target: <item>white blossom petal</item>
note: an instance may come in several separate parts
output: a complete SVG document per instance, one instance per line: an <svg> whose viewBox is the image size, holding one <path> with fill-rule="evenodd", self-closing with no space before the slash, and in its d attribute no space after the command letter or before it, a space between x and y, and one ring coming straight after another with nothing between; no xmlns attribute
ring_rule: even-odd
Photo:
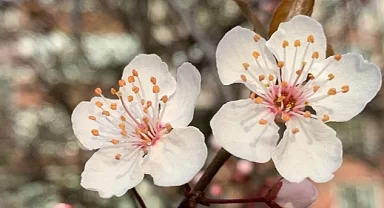
<svg viewBox="0 0 384 208"><path fill-rule="evenodd" d="M113 120L114 118L119 117L115 115L119 110L123 110L119 100L105 99L98 97L93 97L90 102L83 101L77 105L73 112L71 117L72 123L72 127L75 135L79 140L82 145L86 148L91 150L100 148L103 145L112 145L108 142L113 138L117 139L123 136L119 134L120 130L118 128L118 122ZM109 122L104 114L102 115L103 110L95 105L96 102L101 102L104 109L109 110L111 114ZM110 110L109 107L111 103L117 103L117 110L115 111ZM98 130L100 135L96 136L91 133L92 129ZM88 116L92 116L97 120L91 120ZM113 125L114 122L117 125Z"/></svg>
<svg viewBox="0 0 384 208"><path fill-rule="evenodd" d="M159 139L155 145L151 147L147 156L145 156L145 173L152 176L155 184L161 186L178 186L189 182L198 172L204 165L207 155L207 148L204 141L204 136L196 127L186 127L184 128L174 128L170 133Z"/></svg>
<svg viewBox="0 0 384 208"><path fill-rule="evenodd" d="M185 127L192 121L195 107L200 93L201 78L200 74L196 68L192 64L188 63L184 63L178 68L177 73L177 88L175 93L170 97L169 101L165 104L164 114L161 120L165 123L170 123L174 127ZM179 108L181 110L175 110Z"/></svg>
<svg viewBox="0 0 384 208"><path fill-rule="evenodd" d="M133 68L138 72L138 77L135 77L135 81L133 84L138 87L139 87L140 91L139 93L141 97L147 101L155 102L155 95L153 92L153 83L150 81L152 77L156 78L157 84L160 88L160 92L158 94L158 100L164 95L170 96L175 92L176 88L176 82L174 78L168 70L167 64L160 59L161 58L154 54L146 55L148 54L140 54L133 59L125 68L122 76L122 80L126 81L127 83L123 90L119 90L123 93L125 99L128 94L132 95L136 97L132 90L132 83L128 83L128 77L132 75Z"/></svg>
<svg viewBox="0 0 384 208"><path fill-rule="evenodd" d="M274 121L274 116L267 107L255 104L251 99L242 100L229 102L223 105L219 111L215 114L210 123L211 125L214 137L221 146L229 152L234 155L241 158L256 162L266 162L270 160L272 152L274 151L279 137L278 134L278 127ZM261 119L268 121L265 125L259 123Z"/></svg>
<svg viewBox="0 0 384 208"><path fill-rule="evenodd" d="M334 60L334 57L330 57L324 61L320 63L313 69L313 73L317 82L321 82L325 80L325 84L319 84L320 88L310 100L312 99L316 100L316 97L327 95L330 88L334 88L338 91L342 91L342 86L347 85L349 89L349 91L345 93L339 92L336 95L328 96L324 99L311 103L312 106L316 111L318 115L328 114L331 121L348 121L362 111L368 102L371 101L380 89L382 82L382 76L379 67L364 60L362 56L358 54L350 54L352 53L343 55L339 61ZM334 77L330 82L328 79L330 74L334 75ZM316 76L324 68L326 69L317 78ZM329 66L325 68L328 64Z"/></svg>
<svg viewBox="0 0 384 208"><path fill-rule="evenodd" d="M286 122L287 128L282 139L278 145L276 150L273 155L272 158L279 173L290 182L300 182L309 177L314 181L319 183L326 182L333 178L333 174L340 166L342 162L342 145L340 140L336 136L336 132L325 124L318 120L307 118L309 119L304 119L295 117Z"/></svg>
<svg viewBox="0 0 384 208"><path fill-rule="evenodd" d="M270 74L275 75L277 67L275 59L272 54L266 46L266 40L257 35L257 39L260 38L257 42L254 39L256 33L248 29L237 26L226 33L219 43L216 53L217 65L219 76L223 85L228 85L234 83L243 83L240 75L245 75L249 83L253 85L259 86L258 76L263 75L267 76ZM258 52L260 55L256 60L253 55L254 52ZM249 64L248 70L245 70L243 63ZM251 90L255 90L253 86Z"/></svg>
<svg viewBox="0 0 384 208"><path fill-rule="evenodd" d="M313 183L306 179L299 183L291 182L290 182L283 178L281 181L282 182L282 186L275 200L274 200L277 204L283 208L307 208L313 204L316 200L318 195L318 192L316 188L313 184Z"/></svg>
<svg viewBox="0 0 384 208"><path fill-rule="evenodd" d="M132 148L129 150L123 147L111 147L109 148L103 148L99 150L89 159L81 176L81 185L86 189L99 192L100 197L107 198L114 196L122 196L130 189L136 186L143 180L144 174L142 166L143 161L141 149L136 149ZM119 160L115 159L117 154L122 154Z"/></svg>
<svg viewBox="0 0 384 208"><path fill-rule="evenodd" d="M290 21L280 24L278 29L271 37L266 44L270 50L276 57L280 61L284 61L284 66L282 70L282 78L292 85L296 77L296 71L301 69L303 61L307 63L303 69L306 70L311 64L313 52L318 51L319 55L315 62L317 62L325 59L326 45L326 38L321 24L310 17L299 15L292 18ZM314 39L313 43L306 41L311 34ZM288 41L288 46L284 49L283 47L283 41ZM300 47L295 47L295 41L300 40ZM299 83L307 78L303 76L298 79ZM284 56L284 51L285 49L285 59Z"/></svg>

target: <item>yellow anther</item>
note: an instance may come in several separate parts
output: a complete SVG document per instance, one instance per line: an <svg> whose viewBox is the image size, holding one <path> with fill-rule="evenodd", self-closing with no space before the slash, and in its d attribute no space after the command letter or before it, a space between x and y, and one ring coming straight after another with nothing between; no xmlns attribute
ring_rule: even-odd
<svg viewBox="0 0 384 208"><path fill-rule="evenodd" d="M282 87L286 87L288 85L287 81L282 81L281 84Z"/></svg>
<svg viewBox="0 0 384 208"><path fill-rule="evenodd" d="M94 116L89 116L88 118L91 120L96 120L96 117Z"/></svg>
<svg viewBox="0 0 384 208"><path fill-rule="evenodd" d="M148 107L144 107L143 110L144 113L148 113Z"/></svg>
<svg viewBox="0 0 384 208"><path fill-rule="evenodd" d="M251 66L247 63L244 63L242 64L245 70L248 70L248 67Z"/></svg>
<svg viewBox="0 0 384 208"><path fill-rule="evenodd" d="M258 42L261 38L262 37L258 34L255 34L254 37L253 37L255 42Z"/></svg>
<svg viewBox="0 0 384 208"><path fill-rule="evenodd" d="M333 80L335 77L335 75L331 73L329 74L328 75L328 80Z"/></svg>
<svg viewBox="0 0 384 208"><path fill-rule="evenodd" d="M145 123L149 123L149 118L147 117L143 117L144 124Z"/></svg>
<svg viewBox="0 0 384 208"><path fill-rule="evenodd" d="M101 113L106 116L110 116L110 112L105 110Z"/></svg>
<svg viewBox="0 0 384 208"><path fill-rule="evenodd" d="M103 106L103 103L99 101L97 101L96 100L95 105L100 108Z"/></svg>
<svg viewBox="0 0 384 208"><path fill-rule="evenodd" d="M269 81L273 81L274 79L274 77L271 73L268 77Z"/></svg>
<svg viewBox="0 0 384 208"><path fill-rule="evenodd" d="M303 116L306 118L310 118L311 117L311 113L309 111L305 111Z"/></svg>
<svg viewBox="0 0 384 208"><path fill-rule="evenodd" d="M278 61L277 65L280 69L281 68L284 66L284 61Z"/></svg>
<svg viewBox="0 0 384 208"><path fill-rule="evenodd" d="M317 92L320 87L318 86L320 85L314 85L313 87L313 91L316 92Z"/></svg>
<svg viewBox="0 0 384 208"><path fill-rule="evenodd" d="M337 61L341 60L342 56L340 54L336 54L335 56L334 54L334 59Z"/></svg>
<svg viewBox="0 0 384 208"><path fill-rule="evenodd" d="M344 85L340 88L342 89L342 93L347 93L349 90L349 85Z"/></svg>
<svg viewBox="0 0 384 208"><path fill-rule="evenodd" d="M255 50L252 54L253 57L257 59L260 55L260 53L256 51Z"/></svg>
<svg viewBox="0 0 384 208"><path fill-rule="evenodd" d="M307 38L307 42L314 43L314 36L313 35L309 35Z"/></svg>
<svg viewBox="0 0 384 208"><path fill-rule="evenodd" d="M122 121L126 121L126 117L122 115L121 114L120 118Z"/></svg>
<svg viewBox="0 0 384 208"><path fill-rule="evenodd" d="M289 45L288 41L284 40L282 43L282 47L285 48L288 46L289 46Z"/></svg>
<svg viewBox="0 0 384 208"><path fill-rule="evenodd" d="M318 51L314 51L312 55L312 58L317 59L319 58L319 52Z"/></svg>
<svg viewBox="0 0 384 208"><path fill-rule="evenodd" d="M265 125L269 122L268 121L264 119L260 119L262 120L259 120L259 124L261 125Z"/></svg>
<svg viewBox="0 0 384 208"><path fill-rule="evenodd" d="M296 73L297 75L301 75L302 71L301 69L297 70Z"/></svg>
<svg viewBox="0 0 384 208"><path fill-rule="evenodd" d="M111 88L111 93L112 95L116 95L117 93L117 91L113 88Z"/></svg>
<svg viewBox="0 0 384 208"><path fill-rule="evenodd" d="M151 77L150 80L153 85L156 85L157 81L158 80L154 77Z"/></svg>
<svg viewBox="0 0 384 208"><path fill-rule="evenodd" d="M265 76L263 75L259 75L259 81L263 81L265 78Z"/></svg>
<svg viewBox="0 0 384 208"><path fill-rule="evenodd" d="M118 160L120 160L122 155L119 153L115 155L115 159Z"/></svg>
<svg viewBox="0 0 384 208"><path fill-rule="evenodd" d="M303 103L307 106L311 106L310 105L309 101L305 101L305 103Z"/></svg>
<svg viewBox="0 0 384 208"><path fill-rule="evenodd" d="M256 104L260 104L265 101L264 100L264 99L260 97L256 97L254 101Z"/></svg>
<svg viewBox="0 0 384 208"><path fill-rule="evenodd" d="M240 76L242 81L246 82L247 80L246 76L242 74L241 76Z"/></svg>
<svg viewBox="0 0 384 208"><path fill-rule="evenodd" d="M94 136L99 136L99 131L96 129L92 129L91 132Z"/></svg>
<svg viewBox="0 0 384 208"><path fill-rule="evenodd" d="M329 116L326 114L324 114L322 118L322 121L325 122L329 120Z"/></svg>
<svg viewBox="0 0 384 208"><path fill-rule="evenodd" d="M335 95L337 92L335 88L330 88L328 91L328 95Z"/></svg>
<svg viewBox="0 0 384 208"><path fill-rule="evenodd" d="M132 90L135 94L138 94L140 89L136 86L134 86L133 85Z"/></svg>
<svg viewBox="0 0 384 208"><path fill-rule="evenodd" d="M138 73L136 69L133 69L132 71L132 75L136 77L138 77Z"/></svg>
<svg viewBox="0 0 384 208"><path fill-rule="evenodd" d="M123 130L119 133L123 136L127 136L127 131L125 130Z"/></svg>
<svg viewBox="0 0 384 208"><path fill-rule="evenodd" d="M134 76L128 76L128 82L131 83L135 82L135 80Z"/></svg>
<svg viewBox="0 0 384 208"><path fill-rule="evenodd" d="M162 95L161 101L164 103L168 102L168 97L169 96L165 95L163 97Z"/></svg>
<svg viewBox="0 0 384 208"><path fill-rule="evenodd" d="M299 129L297 128L293 128L292 131L293 134L295 134L299 132Z"/></svg>
<svg viewBox="0 0 384 208"><path fill-rule="evenodd" d="M126 125L123 123L119 123L119 125L118 125L121 130L125 130Z"/></svg>
<svg viewBox="0 0 384 208"><path fill-rule="evenodd" d="M115 145L119 143L119 140L115 139L113 139L112 138L111 143Z"/></svg>
<svg viewBox="0 0 384 208"><path fill-rule="evenodd" d="M117 110L117 104L115 103L111 103L110 106L111 109L113 110Z"/></svg>
<svg viewBox="0 0 384 208"><path fill-rule="evenodd" d="M132 97L134 96L130 95L127 97L128 102L132 102L134 98Z"/></svg>
<svg viewBox="0 0 384 208"><path fill-rule="evenodd" d="M287 114L283 114L282 117L281 117L284 122L286 122L290 120L290 116Z"/></svg>
<svg viewBox="0 0 384 208"><path fill-rule="evenodd" d="M140 102L142 106L143 105L145 104L145 100L143 99L142 98Z"/></svg>
<svg viewBox="0 0 384 208"><path fill-rule="evenodd" d="M172 124L167 123L166 122L165 127L169 133L170 132L171 132L173 128L171 125Z"/></svg>
<svg viewBox="0 0 384 208"><path fill-rule="evenodd" d="M301 44L300 40L295 40L294 43L294 47L300 47L301 45Z"/></svg>
<svg viewBox="0 0 384 208"><path fill-rule="evenodd" d="M253 92L251 92L249 97L253 100L256 98L256 94Z"/></svg>
<svg viewBox="0 0 384 208"><path fill-rule="evenodd" d="M94 91L95 94L100 96L102 93L102 92L101 88L96 88Z"/></svg>
<svg viewBox="0 0 384 208"><path fill-rule="evenodd" d="M118 83L120 87L122 87L126 85L126 82L123 80L119 80Z"/></svg>
<svg viewBox="0 0 384 208"><path fill-rule="evenodd" d="M285 96L279 96L277 100L277 102L282 102L285 98Z"/></svg>
<svg viewBox="0 0 384 208"><path fill-rule="evenodd" d="M315 77L312 75L314 74L308 73L307 78L313 80Z"/></svg>
<svg viewBox="0 0 384 208"><path fill-rule="evenodd" d="M263 85L266 87L270 87L270 85L271 84L267 83Z"/></svg>
<svg viewBox="0 0 384 208"><path fill-rule="evenodd" d="M153 88L153 93L157 93L156 94L160 92L160 87L158 85L154 85Z"/></svg>

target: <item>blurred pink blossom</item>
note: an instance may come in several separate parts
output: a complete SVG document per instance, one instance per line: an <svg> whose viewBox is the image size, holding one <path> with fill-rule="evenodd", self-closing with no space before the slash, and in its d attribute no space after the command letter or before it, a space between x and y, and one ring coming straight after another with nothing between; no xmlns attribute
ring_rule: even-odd
<svg viewBox="0 0 384 208"><path fill-rule="evenodd" d="M218 196L222 194L223 192L223 187L221 185L217 184L212 184L209 189L211 195L214 196Z"/></svg>
<svg viewBox="0 0 384 208"><path fill-rule="evenodd" d="M276 198L273 201L283 208L307 208L309 207L316 201L318 194L316 187L312 184L312 182L307 179L299 183L290 182L285 179L281 179L282 185L278 193Z"/></svg>
<svg viewBox="0 0 384 208"><path fill-rule="evenodd" d="M60 204L56 204L54 208L72 208L72 205L64 203L58 203Z"/></svg>

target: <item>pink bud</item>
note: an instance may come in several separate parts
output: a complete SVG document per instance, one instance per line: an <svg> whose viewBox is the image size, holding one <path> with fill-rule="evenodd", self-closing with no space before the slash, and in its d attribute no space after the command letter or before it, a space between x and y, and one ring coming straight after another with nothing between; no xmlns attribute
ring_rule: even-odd
<svg viewBox="0 0 384 208"><path fill-rule="evenodd" d="M72 205L64 203L58 203L60 204L56 204L54 208L72 208Z"/></svg>
<svg viewBox="0 0 384 208"><path fill-rule="evenodd" d="M214 196L218 196L222 194L223 193L223 189L221 185L217 184L213 184L211 185L209 190L211 195Z"/></svg>
<svg viewBox="0 0 384 208"><path fill-rule="evenodd" d="M294 183L290 182L285 179L281 179L282 184L281 188L278 193L276 198L273 201L283 208L307 208L315 202L317 198L318 193L316 188L310 181L306 179L299 183Z"/></svg>

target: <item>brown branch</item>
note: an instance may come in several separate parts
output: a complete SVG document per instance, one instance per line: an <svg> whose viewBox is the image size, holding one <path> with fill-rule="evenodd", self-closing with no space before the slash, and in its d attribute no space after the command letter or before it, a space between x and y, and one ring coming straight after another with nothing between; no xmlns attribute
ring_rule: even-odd
<svg viewBox="0 0 384 208"><path fill-rule="evenodd" d="M142 198L135 188L132 188L131 190L134 197L140 205L141 208L146 208L146 206Z"/></svg>
<svg viewBox="0 0 384 208"><path fill-rule="evenodd" d="M265 28L259 19L257 15L253 9L252 10L251 2L248 0L233 0L239 7L242 11L244 14L252 24L254 28L254 31L259 34L263 37L265 38L267 36L267 32Z"/></svg>

